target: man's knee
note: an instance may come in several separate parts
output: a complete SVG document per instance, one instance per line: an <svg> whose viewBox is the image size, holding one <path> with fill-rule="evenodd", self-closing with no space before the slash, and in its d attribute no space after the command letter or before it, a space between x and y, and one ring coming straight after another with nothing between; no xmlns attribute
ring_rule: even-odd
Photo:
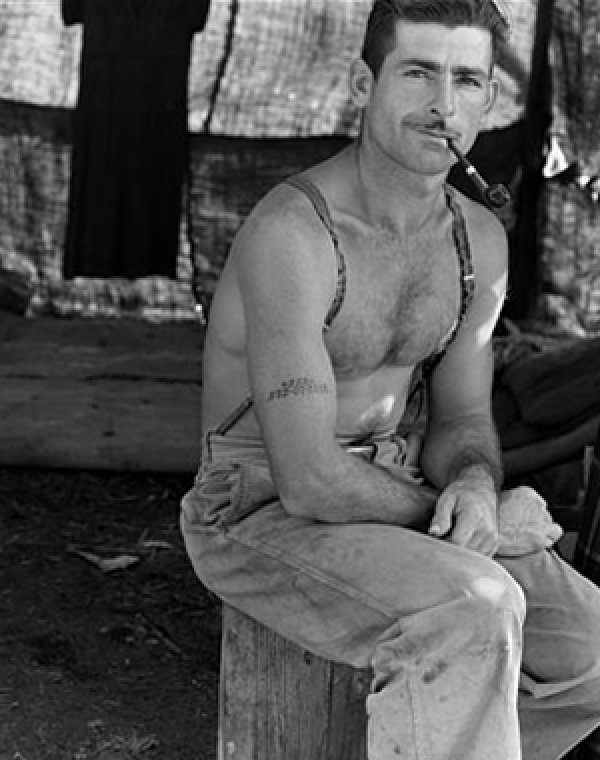
<svg viewBox="0 0 600 760"><path fill-rule="evenodd" d="M526 609L525 599L522 589L507 572L493 561L482 557L477 572L471 572L464 593L464 599L457 604L456 611L457 641L466 651L495 653L502 658L520 658L522 635Z"/></svg>
<svg viewBox="0 0 600 760"><path fill-rule="evenodd" d="M589 685L590 696L595 698L597 704L600 710L600 609L594 609L590 605L589 616L579 620L580 624L571 639L570 651L565 653L564 660L567 662L572 661L571 670L576 676L585 676Z"/></svg>
<svg viewBox="0 0 600 760"><path fill-rule="evenodd" d="M547 647L553 651L547 657L556 663L555 668L560 668L559 677L581 679L589 683L590 694L596 696L596 702L600 705L600 589L595 586L562 563L561 568L569 582L561 591L560 595L554 602L550 599L545 607L541 606L532 611L532 620L537 631L548 631Z"/></svg>
<svg viewBox="0 0 600 760"><path fill-rule="evenodd" d="M504 569L491 559L471 553L452 569L448 568L448 582L452 590L444 601L407 618L403 616L380 637L375 665L384 670L391 670L401 661L412 661L419 663L425 656L445 651L451 659L460 658L463 653L487 653L490 658L495 654L503 660L518 661L520 657L522 630L525 614L525 599L521 588Z"/></svg>
<svg viewBox="0 0 600 760"><path fill-rule="evenodd" d="M492 624L498 613L511 613L520 626L524 623L526 611L526 603L525 596L521 587L504 568L492 559L481 555L474 555L463 569L465 586L464 593L472 608L479 610L480 615L488 615Z"/></svg>

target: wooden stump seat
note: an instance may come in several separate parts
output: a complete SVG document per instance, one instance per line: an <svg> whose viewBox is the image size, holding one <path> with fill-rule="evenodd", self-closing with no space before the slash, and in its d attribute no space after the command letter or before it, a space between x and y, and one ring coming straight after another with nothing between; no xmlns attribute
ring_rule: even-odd
<svg viewBox="0 0 600 760"><path fill-rule="evenodd" d="M366 760L366 718L365 701L371 679L370 670L359 670L320 658L288 641L244 614L224 603L219 703L218 760Z"/></svg>

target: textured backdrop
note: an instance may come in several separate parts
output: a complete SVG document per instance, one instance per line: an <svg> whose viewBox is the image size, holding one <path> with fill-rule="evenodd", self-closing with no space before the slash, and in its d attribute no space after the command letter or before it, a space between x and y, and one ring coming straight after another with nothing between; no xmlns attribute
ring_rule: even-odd
<svg viewBox="0 0 600 760"><path fill-rule="evenodd" d="M137 281L79 278L65 283L61 274L70 167L71 115L78 95L81 28L62 25L59 0L0 0L0 279L9 274L32 292L30 311L88 315L129 314L160 319L194 318L193 279L197 293L208 300L232 237L249 208L279 179L329 155L357 131L357 115L349 105L346 87L347 64L357 55L370 0L212 0L207 27L194 38L189 79L190 170L181 224L181 243L176 281L156 276ZM536 0L505 0L514 24L511 43L500 59L501 95L485 126L491 135L519 122L525 106L536 10Z"/></svg>

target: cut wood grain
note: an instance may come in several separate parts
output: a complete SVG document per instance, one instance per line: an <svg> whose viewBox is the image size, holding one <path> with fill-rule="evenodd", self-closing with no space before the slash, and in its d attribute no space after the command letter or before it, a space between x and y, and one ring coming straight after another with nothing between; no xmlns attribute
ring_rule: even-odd
<svg viewBox="0 0 600 760"><path fill-rule="evenodd" d="M320 658L295 645L234 608L224 604L219 705L218 760L352 760L366 760L366 698L371 678L370 671L357 669Z"/></svg>

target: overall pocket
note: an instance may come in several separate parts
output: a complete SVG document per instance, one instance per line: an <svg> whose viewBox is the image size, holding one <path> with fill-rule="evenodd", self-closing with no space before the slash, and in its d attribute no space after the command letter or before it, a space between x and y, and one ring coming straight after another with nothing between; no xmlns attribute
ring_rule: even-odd
<svg viewBox="0 0 600 760"><path fill-rule="evenodd" d="M217 529L225 529L237 523L268 504L279 499L268 469L248 463L222 463L209 465L202 469L193 487L182 499L182 512L189 526Z"/></svg>

